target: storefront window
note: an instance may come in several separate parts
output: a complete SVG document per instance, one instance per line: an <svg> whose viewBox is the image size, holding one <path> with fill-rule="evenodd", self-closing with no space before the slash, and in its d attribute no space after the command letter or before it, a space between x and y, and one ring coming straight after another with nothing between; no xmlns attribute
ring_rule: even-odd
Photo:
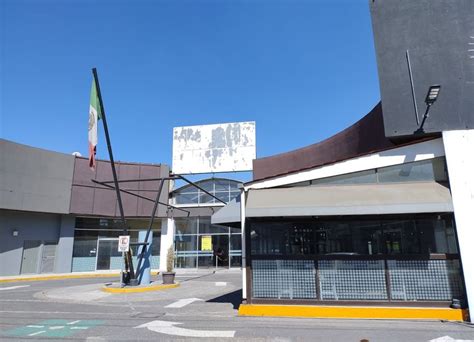
<svg viewBox="0 0 474 342"><path fill-rule="evenodd" d="M231 231L229 227L216 225L212 225L209 217L199 217L197 218L180 218L175 219L176 228L175 233L176 267L181 268L191 268L200 267L204 268L217 267L236 267L241 265L241 237L240 230L233 230Z"/></svg>
<svg viewBox="0 0 474 342"><path fill-rule="evenodd" d="M341 301L441 301L448 303L454 298L461 298L465 297L460 264L457 254L456 242L452 214L422 214L418 215L396 215L358 218L292 219L249 219L248 226L251 243L250 296L255 299L288 300Z"/></svg>
<svg viewBox="0 0 474 342"><path fill-rule="evenodd" d="M433 159L402 164L375 169L356 172L324 178L317 179L291 184L290 187L307 186L313 185L317 186L332 185L359 184L386 183L394 183L413 182L426 181L447 182L448 178L445 163L445 157L439 157Z"/></svg>
<svg viewBox="0 0 474 342"><path fill-rule="evenodd" d="M192 205L221 203L217 200L208 194L209 193L215 196L226 203L237 197L240 193L239 186L242 183L231 180L223 179L210 179L195 183L201 188L207 191L208 193L192 185L188 185L174 191L171 196L173 198L174 204L179 204L183 205L187 204Z"/></svg>
<svg viewBox="0 0 474 342"><path fill-rule="evenodd" d="M386 219L348 220L340 221L314 219L310 220L261 222L250 222L250 233L252 254L288 255L328 255L332 254L349 255L368 255L385 254L389 255L404 254L457 253L453 224L451 215L434 215L428 218L405 217Z"/></svg>
<svg viewBox="0 0 474 342"><path fill-rule="evenodd" d="M72 268L72 272L118 269L123 268L123 261L122 254L118 252L118 236L123 234L121 222L117 220L107 219L83 218L76 218L76 226L74 238ZM152 268L159 268L161 232L161 222L155 221L153 228L152 252L151 263ZM148 229L149 223L147 220L128 220L127 223L131 242L138 242L138 231ZM137 246L131 246L134 265L137 265Z"/></svg>
<svg viewBox="0 0 474 342"><path fill-rule="evenodd" d="M176 234L180 235L185 234L196 234L197 232L197 219L195 218L176 218L175 220Z"/></svg>

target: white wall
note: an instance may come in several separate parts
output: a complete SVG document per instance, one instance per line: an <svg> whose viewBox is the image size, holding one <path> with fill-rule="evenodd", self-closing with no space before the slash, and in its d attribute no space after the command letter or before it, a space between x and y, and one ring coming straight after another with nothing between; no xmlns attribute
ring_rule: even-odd
<svg viewBox="0 0 474 342"><path fill-rule="evenodd" d="M174 220L170 218L162 220L161 236L160 257L160 272L166 271L166 265L168 249L173 246L174 240L174 233L175 227Z"/></svg>
<svg viewBox="0 0 474 342"><path fill-rule="evenodd" d="M443 132L443 140L453 202L455 221L461 259L469 306L474 309L474 269L473 265L474 259L474 130L457 130ZM474 322L474 314L471 314L471 322Z"/></svg>

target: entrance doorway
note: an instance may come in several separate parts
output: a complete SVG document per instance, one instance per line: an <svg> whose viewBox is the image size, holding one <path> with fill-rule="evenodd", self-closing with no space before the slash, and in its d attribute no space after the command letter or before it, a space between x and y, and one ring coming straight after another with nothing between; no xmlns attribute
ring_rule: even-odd
<svg viewBox="0 0 474 342"><path fill-rule="evenodd" d="M25 274L38 273L38 264L39 254L41 246L41 240L25 240L23 247L23 254L20 274Z"/></svg>
<svg viewBox="0 0 474 342"><path fill-rule="evenodd" d="M199 241L198 268L224 267L227 268L229 267L229 235L201 235ZM212 250L203 251L203 243L207 239L212 239Z"/></svg>
<svg viewBox="0 0 474 342"><path fill-rule="evenodd" d="M52 273L54 270L54 266L56 250L57 243L52 241L45 241L43 244L42 253L41 264L41 268L40 273Z"/></svg>
<svg viewBox="0 0 474 342"><path fill-rule="evenodd" d="M107 270L111 269L111 263L114 263L116 257L121 261L121 254L118 250L118 238L99 238L97 244L97 253L96 266L96 270Z"/></svg>
<svg viewBox="0 0 474 342"><path fill-rule="evenodd" d="M50 273L54 272L54 266L56 253L57 241L28 240L25 240L23 244L23 252L20 273L23 274L46 273Z"/></svg>

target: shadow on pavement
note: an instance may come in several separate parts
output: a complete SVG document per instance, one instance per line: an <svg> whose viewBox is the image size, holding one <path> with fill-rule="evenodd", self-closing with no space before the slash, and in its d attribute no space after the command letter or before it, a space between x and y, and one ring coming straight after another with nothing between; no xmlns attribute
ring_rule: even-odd
<svg viewBox="0 0 474 342"><path fill-rule="evenodd" d="M232 304L234 309L237 310L239 307L241 303L242 299L242 290L240 289L212 299L208 300L207 301L207 302L216 303L230 303Z"/></svg>

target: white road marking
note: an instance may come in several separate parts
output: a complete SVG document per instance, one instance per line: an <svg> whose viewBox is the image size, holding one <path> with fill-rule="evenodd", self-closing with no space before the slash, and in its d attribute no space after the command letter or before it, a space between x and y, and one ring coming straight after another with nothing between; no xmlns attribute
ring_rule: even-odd
<svg viewBox="0 0 474 342"><path fill-rule="evenodd" d="M11 290L21 288L28 287L31 285L20 285L16 286L6 287L2 287L1 286L0 291L7 290Z"/></svg>
<svg viewBox="0 0 474 342"><path fill-rule="evenodd" d="M215 282L215 286L226 286L227 284L227 282Z"/></svg>
<svg viewBox="0 0 474 342"><path fill-rule="evenodd" d="M186 299L181 299L173 303L166 306L164 307L167 308L181 308L196 301L203 301L202 299L196 298L184 298Z"/></svg>
<svg viewBox="0 0 474 342"><path fill-rule="evenodd" d="M29 325L26 327L31 328L44 328L44 326L42 325Z"/></svg>
<svg viewBox="0 0 474 342"><path fill-rule="evenodd" d="M235 336L235 331L221 331L199 330L187 329L173 326L183 323L156 320L151 322L140 325L134 328L147 328L148 330L164 334L176 336L193 337L199 337L212 338L210 337L224 338L226 337L231 338Z"/></svg>
<svg viewBox="0 0 474 342"><path fill-rule="evenodd" d="M48 328L51 330L55 330L62 329L66 326L52 326Z"/></svg>
<svg viewBox="0 0 474 342"><path fill-rule="evenodd" d="M75 326L70 328L72 330L85 330L89 328L87 327Z"/></svg>
<svg viewBox="0 0 474 342"><path fill-rule="evenodd" d="M41 331L29 334L28 336L33 336L41 334L47 332L43 330L44 331Z"/></svg>
<svg viewBox="0 0 474 342"><path fill-rule="evenodd" d="M33 313L42 314L74 314L87 315L91 315L91 312L67 311L34 311L14 310L7 310L3 311L0 311L0 313L24 313L29 314ZM129 314L130 313L114 312L94 312L94 314L99 315L113 315L111 316L121 315L128 316ZM119 306L122 307L124 306Z"/></svg>
<svg viewBox="0 0 474 342"><path fill-rule="evenodd" d="M474 342L474 340L465 340L455 339L449 336L445 336L430 340L429 342Z"/></svg>
<svg viewBox="0 0 474 342"><path fill-rule="evenodd" d="M72 325L77 323L81 321L82 320L78 320L71 322L67 323L67 325Z"/></svg>

